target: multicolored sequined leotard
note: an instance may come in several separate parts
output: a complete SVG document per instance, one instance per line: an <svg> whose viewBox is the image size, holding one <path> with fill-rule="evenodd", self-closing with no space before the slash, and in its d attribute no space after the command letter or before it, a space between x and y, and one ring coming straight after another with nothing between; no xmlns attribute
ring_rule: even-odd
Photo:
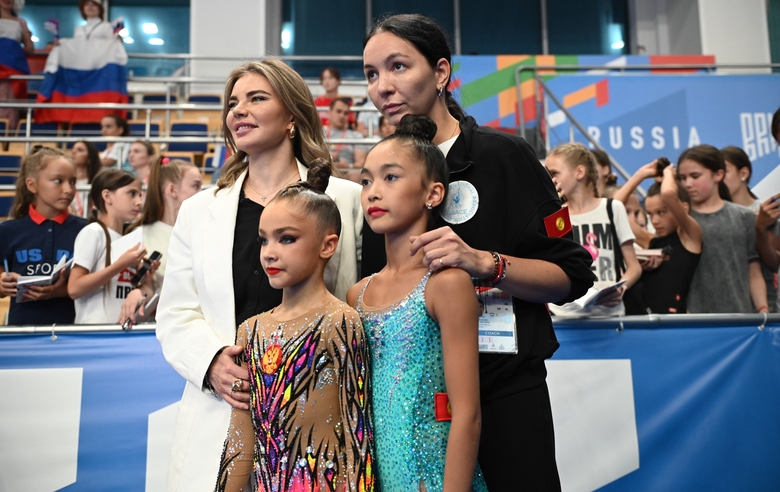
<svg viewBox="0 0 780 492"><path fill-rule="evenodd" d="M233 409L216 489L220 491L243 491L251 476L252 489L263 492L374 491L374 484L369 362L364 332L356 312L344 303L335 300L296 319L281 322L273 319L273 311L249 319L239 326L237 344L246 346L242 366L247 367L251 391L249 412Z"/></svg>
<svg viewBox="0 0 780 492"><path fill-rule="evenodd" d="M374 428L378 482L382 491L409 492L419 490L423 484L428 492L440 492L443 487L445 461L450 422L437 422L435 418L434 393L446 392L444 373L440 326L428 313L425 298L425 288L432 272L428 272L413 290L399 301L385 308L372 308L363 304L363 296L371 278L367 281L358 297L357 306L371 348ZM473 483L473 491L488 490L478 466Z"/></svg>

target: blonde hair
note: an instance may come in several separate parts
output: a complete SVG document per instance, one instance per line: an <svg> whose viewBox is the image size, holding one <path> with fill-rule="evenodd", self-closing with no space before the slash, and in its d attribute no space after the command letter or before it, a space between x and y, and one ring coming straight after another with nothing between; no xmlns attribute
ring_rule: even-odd
<svg viewBox="0 0 780 492"><path fill-rule="evenodd" d="M595 197L599 198L597 183L598 183L598 173L596 160L590 150L581 143L566 143L556 147L549 152L547 156L561 156L564 160L571 168L575 168L580 165L584 167L586 171L585 176L585 183L592 191Z"/></svg>
<svg viewBox="0 0 780 492"><path fill-rule="evenodd" d="M223 165L215 192L234 185L239 176L248 166L246 153L237 149L231 132L227 125L227 118L229 111L229 100L236 82L245 75L255 73L266 78L284 106L292 114L295 127L295 135L292 140L295 157L307 166L317 158L325 159L333 171L332 160L324 136L322 125L310 90L300 75L282 61L274 58L269 58L259 61L248 62L236 68L230 74L226 84L222 115L223 133L226 146L235 152Z"/></svg>
<svg viewBox="0 0 780 492"><path fill-rule="evenodd" d="M40 147L29 154L23 159L20 172L16 182L16 186L15 195L11 209L10 217L14 219L22 218L28 214L30 205L34 203L35 199L35 195L27 188L26 181L27 178L37 179L41 171L54 159L62 157L71 162L71 158L62 151L58 149L47 147Z"/></svg>

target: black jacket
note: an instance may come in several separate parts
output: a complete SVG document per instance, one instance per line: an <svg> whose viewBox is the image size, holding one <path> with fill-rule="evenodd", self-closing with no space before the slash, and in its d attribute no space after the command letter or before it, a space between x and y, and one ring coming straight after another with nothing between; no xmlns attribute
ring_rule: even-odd
<svg viewBox="0 0 780 492"><path fill-rule="evenodd" d="M439 217L436 226L448 225L471 247L481 250L490 250L516 257L544 260L558 265L570 278L571 288L567 297L558 302L569 302L582 296L596 279L590 269L591 255L568 235L563 238L548 237L543 220L561 209L561 203L549 175L525 140L516 136L478 125L471 116L460 121L461 134L447 154L451 183L463 180L470 182L478 191L479 205L473 218L461 224L448 224ZM539 385L547 377L544 362L559 347L546 306L513 298L518 346L518 355L480 354L480 382L483 402ZM380 270L385 265L385 257L363 257L362 272L364 276ZM364 235L363 251L378 251L370 242L383 239L375 234Z"/></svg>

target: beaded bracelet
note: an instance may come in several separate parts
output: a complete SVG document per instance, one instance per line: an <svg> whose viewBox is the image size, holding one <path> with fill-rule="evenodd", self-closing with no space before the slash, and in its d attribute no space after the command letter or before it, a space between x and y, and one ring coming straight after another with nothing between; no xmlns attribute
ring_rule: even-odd
<svg viewBox="0 0 780 492"><path fill-rule="evenodd" d="M484 285L495 286L506 278L507 272L507 261L503 256L496 252L490 251L494 261L494 270L490 277L487 278L482 281Z"/></svg>

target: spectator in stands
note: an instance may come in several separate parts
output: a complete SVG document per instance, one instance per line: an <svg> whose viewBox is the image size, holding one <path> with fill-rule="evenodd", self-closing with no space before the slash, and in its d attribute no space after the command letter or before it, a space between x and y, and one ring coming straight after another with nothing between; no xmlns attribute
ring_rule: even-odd
<svg viewBox="0 0 780 492"><path fill-rule="evenodd" d="M172 231L182 202L200 191L203 183L200 170L191 162L163 157L158 159L151 165L143 211L139 219L130 230L141 227L143 235L143 246L150 252L156 251L162 254L159 266L154 273L152 284L146 283L130 292L124 302L118 322L122 325L129 317L131 326L136 323L136 306L141 306L137 314L142 317L152 313L145 313L142 301L151 299L155 293L160 294L167 264L168 250Z"/></svg>
<svg viewBox="0 0 780 492"><path fill-rule="evenodd" d="M571 240L566 227L558 229L555 223L565 215L551 180L525 140L478 124L472 117L466 116L447 88L451 77L451 53L442 29L430 18L415 14L388 16L373 26L364 44L363 61L370 99L394 125L406 114L425 114L435 121L438 131L433 140L444 153L451 172L450 196L461 198L434 223L434 229L417 238L410 248L411 255L422 249L426 252L426 264L434 270L455 265L513 295L514 333L521 348L517 354L480 354L480 383L482 415L479 462L490 490L548 490L560 485L556 465L551 411L545 378L544 362L557 348L551 321L544 303L578 299L593 284L589 254ZM386 264L383 240L370 235L363 236L362 276L380 271ZM546 228L544 217L548 217L553 228Z"/></svg>
<svg viewBox="0 0 780 492"><path fill-rule="evenodd" d="M734 146L728 146L721 149L726 165L726 172L724 180L729 190L733 203L749 208L757 214L761 207L761 202L755 194L749 189L749 184L752 173L752 164L749 157L741 148ZM761 273L766 285L769 310L773 313L778 311L776 301L778 293L777 282L777 268L763 261L763 255L761 255L761 248L757 245L758 252L761 259ZM776 225L773 230L776 234L780 229Z"/></svg>
<svg viewBox="0 0 780 492"><path fill-rule="evenodd" d="M622 297L624 292L632 287L641 277L641 268L636 258L633 235L623 202L598 197L597 187L599 178L595 158L584 145L577 143L567 143L554 148L546 157L545 164L558 188L566 196L575 240L591 253L597 279L593 287L604 288L623 280L627 281L624 286L598 300L594 307L579 307L573 302L562 306L550 305L550 310L557 316L605 315L624 315L625 311Z"/></svg>
<svg viewBox="0 0 780 492"><path fill-rule="evenodd" d="M121 168L127 160L130 146L124 142L109 142L105 150L100 154L101 160L101 164L105 167L115 166ZM129 126L126 120L116 115L106 115L101 121L101 134L105 137L124 137L129 136L130 132Z"/></svg>
<svg viewBox="0 0 780 492"><path fill-rule="evenodd" d="M110 39L116 36L113 28L109 22L105 21L104 14L105 16L104 8L101 0L81 0L79 4L79 9L83 18L87 23L81 26L77 26L74 32L74 38L97 39Z"/></svg>
<svg viewBox="0 0 780 492"><path fill-rule="evenodd" d="M661 158L643 166L634 174L620 190L620 194L633 194L633 190L645 179L655 178L656 182L648 190L645 205L656 234L640 229L643 239L642 248L662 249L663 255L646 257L641 263L643 271L641 278L643 305L655 313L687 313L686 301L691 281L699 263L702 249L702 229L690 214L691 202L687 192L677 178L676 171L666 158ZM637 234L637 243L641 237Z"/></svg>
<svg viewBox="0 0 780 492"><path fill-rule="evenodd" d="M323 69L320 75L320 82L326 92L318 97L314 100L315 107L329 107L334 99L341 97L338 93L338 89L341 83L341 76L339 71L336 67L330 66ZM328 125L330 116L328 111L321 111L319 115L323 125ZM354 114L351 113L349 123L351 125L355 123ZM344 98L350 107L352 104L352 98Z"/></svg>
<svg viewBox="0 0 780 492"><path fill-rule="evenodd" d="M600 149L590 149L596 161L598 173L598 192L600 197L608 197L605 193L605 188L609 185L617 183L617 176L612 171L612 164L607 153Z"/></svg>
<svg viewBox="0 0 780 492"><path fill-rule="evenodd" d="M82 186L91 184L94 178L101 168L101 164L99 152L92 142L81 140L74 143L70 155L72 162L76 165L77 186ZM87 217L89 209L89 191L77 191L70 208L70 212L81 217Z"/></svg>
<svg viewBox="0 0 780 492"><path fill-rule="evenodd" d="M291 68L279 60L268 58L237 67L229 75L224 97L223 126L226 145L236 151L225 163L215 190L206 190L187 200L182 206L171 237L166 274L157 315L157 334L165 357L187 381L177 420L168 484L178 484L178 490L200 490L216 481L232 406L246 411L249 398L248 373L235 364L233 357L242 353L243 348L235 345L237 327L240 322L281 304L281 292L272 288L260 264L259 252L258 220L266 205L280 189L307 176L307 165L317 158L330 159L321 124L311 93L303 79ZM338 247L325 272L325 284L337 297L344 299L347 289L358 280L357 263L363 221L357 184L333 177L326 192L336 203L341 214L342 230ZM363 256L376 253L363 249Z"/></svg>
<svg viewBox="0 0 780 492"><path fill-rule="evenodd" d="M394 133L396 129L395 125L391 124L387 118L381 115L378 120L378 130L377 134L382 138L384 138Z"/></svg>
<svg viewBox="0 0 780 492"><path fill-rule="evenodd" d="M702 228L704 245L701 259L691 284L687 302L689 313L741 313L768 312L766 286L761 274L759 259L756 249L755 215L750 209L731 203L728 188L723 181L725 174L725 163L722 153L716 148L709 145L698 145L683 152L678 160L678 174L683 185L690 196L693 210L692 215Z"/></svg>
<svg viewBox="0 0 780 492"><path fill-rule="evenodd" d="M775 272L780 266L780 239L778 239L778 219L780 215L780 194L776 194L762 203L756 221L756 246L762 262L762 274L765 266ZM780 144L780 108L773 115L771 126L771 132L776 141ZM770 312L780 312L780 297L776 299L769 294L771 291L767 283L768 296L767 296L770 307ZM775 275L775 282L773 286L777 285L777 275Z"/></svg>
<svg viewBox="0 0 780 492"><path fill-rule="evenodd" d="M343 98L336 98L331 102L329 114L330 125L324 127L325 136L329 144L330 153L334 163L338 168L346 170L351 169L360 169L364 165L366 155L366 151L363 145L342 143L331 143L331 139L362 139L363 135L355 131L349 130L348 123L349 105ZM356 181L358 175L350 178Z"/></svg>
<svg viewBox="0 0 780 492"><path fill-rule="evenodd" d="M68 282L68 293L76 302L76 324L111 324L116 322L126 296L132 288L130 268L137 268L146 255L146 249L139 243L126 250L113 262L111 253L112 243L121 237L127 223L135 221L141 209L141 183L129 172L117 169L104 169L96 176L91 188L90 196L93 206L90 222L77 236L74 248L74 262Z"/></svg>
<svg viewBox="0 0 780 492"><path fill-rule="evenodd" d="M156 152L154 146L149 142L145 140L137 140L130 145L127 161L131 170L141 182L143 185L147 185L152 165L155 160L155 156Z"/></svg>
<svg viewBox="0 0 780 492"><path fill-rule="evenodd" d="M26 56L34 53L34 47L31 37L31 33L25 20L18 16L20 12L15 9L15 0L0 0L0 78L4 78L12 75L29 74L29 68ZM0 80L0 101L26 98L26 81L11 82L7 80ZM8 118L10 128L15 129L18 124L19 112L18 108L0 108L0 118Z"/></svg>
<svg viewBox="0 0 780 492"><path fill-rule="evenodd" d="M753 192L749 189L749 184L752 173L752 165L749 157L741 148L734 146L728 146L721 149L726 165L726 171L723 181L728 188L731 196L731 202L751 209L757 213L760 208L761 203Z"/></svg>
<svg viewBox="0 0 780 492"><path fill-rule="evenodd" d="M0 223L0 256L5 260L0 273L0 297L11 297L8 323L12 325L33 325L72 324L75 317L74 303L68 296L67 288L68 270L63 271L55 283L44 286L31 286L24 295L24 302L17 302L17 282L20 276L50 275L54 267L64 254L69 260L73 255L75 238L86 224L85 219L68 214L68 207L75 194L76 174L75 166L59 149L41 148L25 157L16 184L16 193L9 220Z"/></svg>
<svg viewBox="0 0 780 492"><path fill-rule="evenodd" d="M654 231L649 230L646 212L640 201L638 196L635 191L638 186L645 180L650 178L654 178L656 182L660 183L663 176L660 169L669 164L668 158L662 157L639 168L627 181L623 186L616 189L612 195L616 199L620 201L625 205L632 231L635 236L635 242L643 248L648 248L650 242L655 236ZM604 189L608 189L608 184Z"/></svg>

